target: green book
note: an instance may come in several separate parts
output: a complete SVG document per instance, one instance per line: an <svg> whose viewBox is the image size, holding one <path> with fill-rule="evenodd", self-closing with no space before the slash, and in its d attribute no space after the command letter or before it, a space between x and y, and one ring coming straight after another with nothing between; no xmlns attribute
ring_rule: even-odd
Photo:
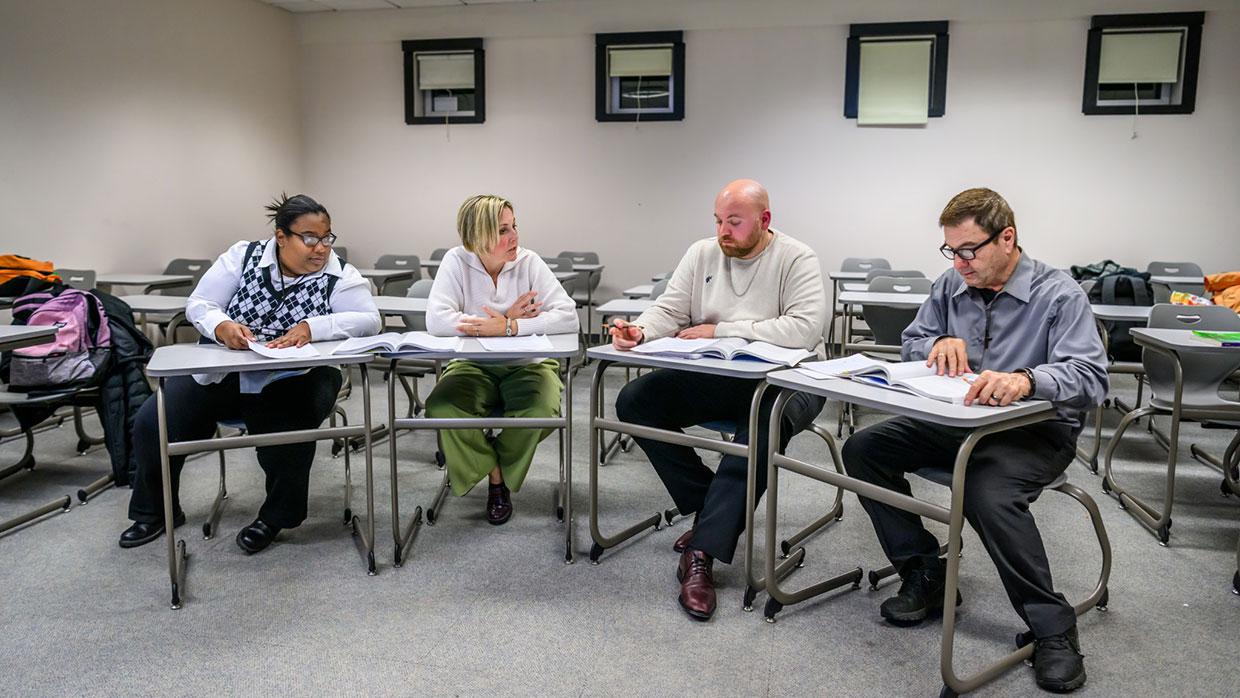
<svg viewBox="0 0 1240 698"><path fill-rule="evenodd" d="M1230 347L1240 347L1240 332L1234 331L1212 331L1194 330L1193 334L1202 339L1220 344L1221 346Z"/></svg>

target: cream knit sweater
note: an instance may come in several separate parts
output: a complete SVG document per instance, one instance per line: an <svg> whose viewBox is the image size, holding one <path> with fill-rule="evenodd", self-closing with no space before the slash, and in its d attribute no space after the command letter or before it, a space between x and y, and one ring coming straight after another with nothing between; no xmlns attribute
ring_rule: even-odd
<svg viewBox="0 0 1240 698"><path fill-rule="evenodd" d="M633 323L642 327L646 341L671 335L683 328L706 323L717 325L715 333L717 337L738 337L766 342L780 346L814 351L825 357L823 334L827 313L827 302L819 261L812 248L771 228L774 238L757 257L745 260L726 257L713 237L697 241L688 249L669 280L667 288L652 307L641 314Z"/></svg>

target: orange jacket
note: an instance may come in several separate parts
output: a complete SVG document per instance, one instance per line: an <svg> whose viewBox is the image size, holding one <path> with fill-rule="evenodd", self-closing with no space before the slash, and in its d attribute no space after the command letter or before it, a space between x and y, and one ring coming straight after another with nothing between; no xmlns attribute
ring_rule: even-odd
<svg viewBox="0 0 1240 698"><path fill-rule="evenodd" d="M1233 271L1208 275L1205 278L1205 290L1213 293L1213 302L1217 305L1222 305L1240 313L1240 271Z"/></svg>

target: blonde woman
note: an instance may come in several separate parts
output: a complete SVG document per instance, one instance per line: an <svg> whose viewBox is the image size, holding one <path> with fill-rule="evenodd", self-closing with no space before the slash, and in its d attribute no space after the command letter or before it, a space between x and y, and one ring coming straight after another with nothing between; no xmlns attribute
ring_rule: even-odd
<svg viewBox="0 0 1240 698"><path fill-rule="evenodd" d="M450 249L441 262L427 303L427 330L435 335L481 337L576 333L579 327L575 304L539 255L520 246L513 204L499 196L481 195L468 198L458 210L457 228L463 245ZM433 418L485 417L500 409L508 417L558 417L562 387L557 360L532 360L518 363L457 360L449 363L427 401L427 416ZM484 478L488 479L487 521L494 526L507 522L513 511L509 491L519 491L538 445L552 430L504 429L493 442L480 430L442 430L441 441L453 493L462 497Z"/></svg>

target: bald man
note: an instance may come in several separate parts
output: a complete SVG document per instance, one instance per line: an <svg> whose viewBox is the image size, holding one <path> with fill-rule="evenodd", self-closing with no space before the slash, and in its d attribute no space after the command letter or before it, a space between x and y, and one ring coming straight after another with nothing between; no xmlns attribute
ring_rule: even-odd
<svg viewBox="0 0 1240 698"><path fill-rule="evenodd" d="M716 236L695 242L681 260L656 304L630 323L618 319L610 330L615 348L625 351L644 341L670 336L685 338L738 337L824 353L823 334L827 305L818 257L808 246L770 227L771 215L767 190L754 180L738 180L727 185L717 196L714 207ZM681 583L679 604L694 620L710 620L717 605L712 570L714 560L731 563L745 520L747 459L724 455L714 473L692 448L636 438L682 514L695 514L694 524L672 547L681 554L676 574ZM616 415L624 421L672 431L718 420L737 424L736 443L747 444L750 403L758 381L673 370L655 370L628 383L617 397ZM781 426L781 446L811 423L822 407L823 399L798 392L790 401ZM766 426L775 396L771 392L761 405L758 453L766 454ZM758 466L758 493L766 488L766 458Z"/></svg>

